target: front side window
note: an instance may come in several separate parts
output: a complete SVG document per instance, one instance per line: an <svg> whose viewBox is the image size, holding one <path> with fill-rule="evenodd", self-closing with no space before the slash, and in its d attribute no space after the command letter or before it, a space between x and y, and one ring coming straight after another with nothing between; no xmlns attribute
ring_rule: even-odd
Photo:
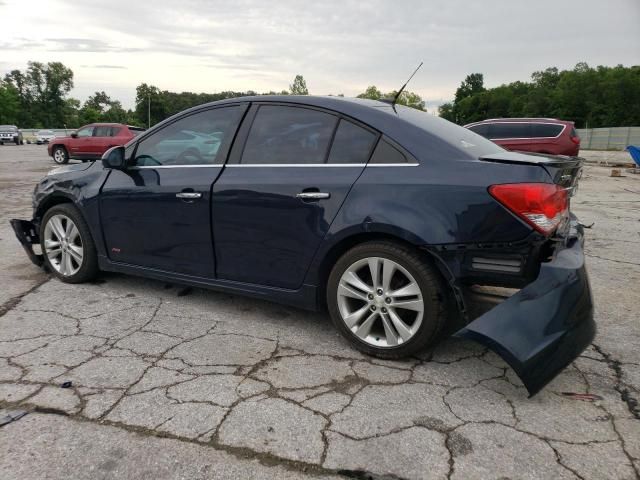
<svg viewBox="0 0 640 480"><path fill-rule="evenodd" d="M341 120L336 131L327 163L334 164L355 164L366 163L371 155L371 151L375 142L377 135L363 128L345 120Z"/></svg>
<svg viewBox="0 0 640 480"><path fill-rule="evenodd" d="M133 165L139 166L203 165L224 163L224 153L238 125L243 109L239 106L230 106L199 112L180 119L156 132L150 136L141 140L136 149Z"/></svg>
<svg viewBox="0 0 640 480"><path fill-rule="evenodd" d="M241 161L244 164L320 164L325 163L328 149L337 120L335 116L322 112L305 108L273 105L262 105L257 112L247 139Z"/></svg>
<svg viewBox="0 0 640 480"><path fill-rule="evenodd" d="M88 137L92 136L94 128L93 126L88 126L90 127L85 127L77 131L77 137L79 138Z"/></svg>

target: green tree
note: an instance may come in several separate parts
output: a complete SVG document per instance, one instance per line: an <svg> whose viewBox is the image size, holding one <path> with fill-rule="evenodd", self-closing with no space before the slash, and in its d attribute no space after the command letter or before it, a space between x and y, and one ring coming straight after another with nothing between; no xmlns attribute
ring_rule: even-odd
<svg viewBox="0 0 640 480"><path fill-rule="evenodd" d="M420 110L425 111L425 103L421 97L416 93L404 90L401 94L396 103ZM376 86L373 85L368 87L363 93L357 95L357 98L362 98L374 100L379 100L383 99L390 100L396 97L397 91L392 91L386 94L380 91Z"/></svg>
<svg viewBox="0 0 640 480"><path fill-rule="evenodd" d="M379 100L383 97L383 93L375 86L374 85L367 87L367 89L361 94L357 95L357 98L362 98L375 100Z"/></svg>
<svg viewBox="0 0 640 480"><path fill-rule="evenodd" d="M307 95L309 94L306 83L305 78L301 75L296 75L296 76L293 82L290 86L289 91L291 95Z"/></svg>
<svg viewBox="0 0 640 480"><path fill-rule="evenodd" d="M20 102L20 98L16 89L10 84L1 80L0 81L0 124L19 124Z"/></svg>
<svg viewBox="0 0 640 480"><path fill-rule="evenodd" d="M483 73L473 73L468 75L456 91L455 96L455 103L459 102L465 98L485 91Z"/></svg>
<svg viewBox="0 0 640 480"><path fill-rule="evenodd" d="M453 102L442 105L439 110L441 117L463 124L488 118L503 117L554 117L575 122L577 127L608 127L640 125L640 66L625 67L621 65L614 67L599 66L594 68L581 61L572 70L563 70L553 67L532 73L530 82L518 81L488 89L484 88L482 74L472 74L467 76L457 91Z"/></svg>
<svg viewBox="0 0 640 480"><path fill-rule="evenodd" d="M62 125L64 118L65 97L73 87L73 71L59 62L50 62L46 64L39 62L28 62L27 71L13 70L6 75L4 81L12 86L19 95L20 105L19 124L23 127L37 127Z"/></svg>
<svg viewBox="0 0 640 480"><path fill-rule="evenodd" d="M453 102L448 102L443 104L438 107L438 113L440 117L455 123L454 105Z"/></svg>

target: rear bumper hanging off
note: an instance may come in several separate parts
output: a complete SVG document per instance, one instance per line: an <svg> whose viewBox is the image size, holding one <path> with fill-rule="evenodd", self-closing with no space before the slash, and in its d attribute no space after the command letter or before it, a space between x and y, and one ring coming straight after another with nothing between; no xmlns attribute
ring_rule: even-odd
<svg viewBox="0 0 640 480"><path fill-rule="evenodd" d="M537 279L496 307L479 317L453 335L476 341L490 348L503 358L520 378L531 396L539 391L579 355L593 340L596 330L593 314L593 304L583 250L583 228L573 217L571 233L564 245L557 249L551 261L542 263Z"/></svg>

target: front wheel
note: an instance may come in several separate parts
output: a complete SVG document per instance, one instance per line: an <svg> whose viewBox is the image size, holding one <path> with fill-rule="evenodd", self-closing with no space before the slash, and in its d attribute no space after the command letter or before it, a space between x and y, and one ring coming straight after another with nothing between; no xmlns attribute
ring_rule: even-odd
<svg viewBox="0 0 640 480"><path fill-rule="evenodd" d="M67 152L65 148L61 146L56 146L53 150L52 155L53 159L56 164L64 164L68 163L69 159L68 153Z"/></svg>
<svg viewBox="0 0 640 480"><path fill-rule="evenodd" d="M445 301L446 297L439 274L423 256L407 247L387 241L365 243L350 250L337 261L329 277L327 288L327 304L333 322L339 332L359 350L367 354L383 358L400 358L412 355L424 349L434 340L444 324L446 317Z"/></svg>
<svg viewBox="0 0 640 480"><path fill-rule="evenodd" d="M80 283L93 279L98 273L97 255L95 245L86 222L77 208L70 204L61 204L53 207L47 211L42 220L40 233L41 245L46 265L53 274L61 280L67 283Z"/></svg>

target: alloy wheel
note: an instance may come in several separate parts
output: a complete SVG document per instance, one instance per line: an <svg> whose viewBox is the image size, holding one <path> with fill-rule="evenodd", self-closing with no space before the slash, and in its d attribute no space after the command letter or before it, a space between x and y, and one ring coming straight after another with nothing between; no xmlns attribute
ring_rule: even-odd
<svg viewBox="0 0 640 480"><path fill-rule="evenodd" d="M59 164L60 164L64 163L65 159L65 154L63 150L59 148L54 151L53 157L55 162Z"/></svg>
<svg viewBox="0 0 640 480"><path fill-rule="evenodd" d="M342 319L352 333L368 344L377 347L394 347L410 341L422 323L424 312L424 304L421 289L414 277L402 266L391 259L380 257L369 257L358 260L346 269L340 279L337 291L338 309Z"/></svg>
<svg viewBox="0 0 640 480"><path fill-rule="evenodd" d="M57 272L64 276L71 276L77 273L80 269L82 265L84 253L83 243L78 229L74 222L66 215L56 214L49 218L44 230L44 249L51 265Z"/></svg>

